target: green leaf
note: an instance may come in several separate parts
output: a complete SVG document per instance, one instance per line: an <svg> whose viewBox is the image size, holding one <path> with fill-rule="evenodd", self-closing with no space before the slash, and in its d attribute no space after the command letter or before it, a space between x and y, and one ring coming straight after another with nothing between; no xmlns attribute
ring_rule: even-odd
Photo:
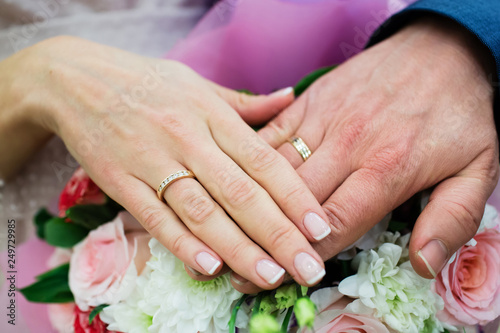
<svg viewBox="0 0 500 333"><path fill-rule="evenodd" d="M307 75L302 79L299 82L294 88L295 96L297 97L301 95L309 86L322 76L337 67L337 65L333 65L333 66L324 67L314 71Z"/></svg>
<svg viewBox="0 0 500 333"><path fill-rule="evenodd" d="M37 276L37 282L24 288L20 289L20 291L28 301L40 303L64 303L73 302L74 298L69 287L68 279L69 269L69 264L65 264L45 273Z"/></svg>
<svg viewBox="0 0 500 333"><path fill-rule="evenodd" d="M238 92L249 95L256 95L256 94L246 89L241 89L236 91L238 91Z"/></svg>
<svg viewBox="0 0 500 333"><path fill-rule="evenodd" d="M69 263L66 263L44 273L37 276L36 275L36 280L38 281L51 278L60 277L67 277L69 273Z"/></svg>
<svg viewBox="0 0 500 333"><path fill-rule="evenodd" d="M46 208L41 208L36 214L34 218L34 223L36 227L36 231L37 235L40 239L44 239L45 237L44 229L45 225L48 221L54 217L54 216L49 213Z"/></svg>
<svg viewBox="0 0 500 333"><path fill-rule="evenodd" d="M102 304L94 308L91 312L89 316L89 325L91 325L94 319L102 310L108 306L110 306L107 304Z"/></svg>
<svg viewBox="0 0 500 333"><path fill-rule="evenodd" d="M70 208L66 211L66 217L70 219L73 223L83 227L89 230L95 229L101 225L114 219L119 211L114 208L107 205L101 205L90 204L86 205L77 205Z"/></svg>
<svg viewBox="0 0 500 333"><path fill-rule="evenodd" d="M89 230L79 225L69 222L65 222L65 218L53 218L45 224L45 239L48 244L58 247L68 248L72 247L85 238L89 231Z"/></svg>

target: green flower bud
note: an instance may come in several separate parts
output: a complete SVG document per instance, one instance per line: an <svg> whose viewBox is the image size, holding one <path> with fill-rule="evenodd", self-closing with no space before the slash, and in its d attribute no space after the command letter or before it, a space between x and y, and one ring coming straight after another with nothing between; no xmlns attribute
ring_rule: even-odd
<svg viewBox="0 0 500 333"><path fill-rule="evenodd" d="M274 317L268 314L259 313L251 317L250 324L250 333L280 333L280 326Z"/></svg>
<svg viewBox="0 0 500 333"><path fill-rule="evenodd" d="M285 285L278 288L275 294L275 298L277 303L276 305L278 309L286 309L294 305L297 299L296 285L294 284L290 284L292 285Z"/></svg>
<svg viewBox="0 0 500 333"><path fill-rule="evenodd" d="M316 308L315 304L311 301L309 297L305 296L307 297L302 297L297 300L295 306L294 310L297 320L299 327L307 327L312 328L314 324Z"/></svg>
<svg viewBox="0 0 500 333"><path fill-rule="evenodd" d="M271 314L273 312L277 309L276 304L275 298L269 295L266 295L262 300L260 304L260 312L267 314Z"/></svg>

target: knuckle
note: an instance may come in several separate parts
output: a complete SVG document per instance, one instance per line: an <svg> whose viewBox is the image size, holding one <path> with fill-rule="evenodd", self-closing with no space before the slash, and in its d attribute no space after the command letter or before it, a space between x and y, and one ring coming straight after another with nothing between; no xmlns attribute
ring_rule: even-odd
<svg viewBox="0 0 500 333"><path fill-rule="evenodd" d="M339 142L339 146L345 151L353 151L356 146L367 136L370 130L370 121L364 117L360 117L356 119L349 119L349 122L344 125L340 130L340 133L338 133Z"/></svg>
<svg viewBox="0 0 500 333"><path fill-rule="evenodd" d="M256 144L250 152L248 158L248 166L253 170L257 172L261 172L266 171L273 167L276 164L279 157L278 153L270 147L263 144Z"/></svg>
<svg viewBox="0 0 500 333"><path fill-rule="evenodd" d="M327 202L322 206L327 216L330 226L335 230L331 230L339 237L343 237L341 236L344 235L349 231L351 226L351 222L345 217L346 215L339 206L331 202ZM355 207L352 208L355 209Z"/></svg>
<svg viewBox="0 0 500 333"><path fill-rule="evenodd" d="M229 244L227 248L224 250L226 250L225 257L227 257L228 262L236 262L241 261L241 259L246 257L248 253L247 249L247 245L249 245L245 242L237 241L230 244Z"/></svg>
<svg viewBox="0 0 500 333"><path fill-rule="evenodd" d="M293 117L293 114L283 112L285 113L280 113L276 118L268 123L266 127L270 129L277 134L278 137L283 138L288 138L293 132L293 130L291 126L291 119L289 119Z"/></svg>
<svg viewBox="0 0 500 333"><path fill-rule="evenodd" d="M470 207L461 203L454 201L448 201L442 206L445 210L457 223L467 236L473 236L476 232L479 226L482 218L477 215L479 214L474 214Z"/></svg>
<svg viewBox="0 0 500 333"><path fill-rule="evenodd" d="M235 99L235 103L236 109L241 110L242 110L247 106L248 102L249 96L243 93L238 93L236 98Z"/></svg>
<svg viewBox="0 0 500 333"><path fill-rule="evenodd" d="M196 225L202 225L215 213L216 209L216 205L212 200L202 193L198 191L191 188L188 188L180 193L180 201L184 211L185 215L190 222Z"/></svg>
<svg viewBox="0 0 500 333"><path fill-rule="evenodd" d="M226 195L228 199L228 203L234 208L239 207L245 207L249 205L253 202L256 195L256 188L250 179L235 176L227 180L225 189Z"/></svg>
<svg viewBox="0 0 500 333"><path fill-rule="evenodd" d="M159 208L154 207L150 206L146 206L146 207L139 211L139 218L143 225L145 229L149 231L152 235L156 234L156 231L162 226L163 222L161 211Z"/></svg>
<svg viewBox="0 0 500 333"><path fill-rule="evenodd" d="M374 173L378 175L386 176L393 173L400 171L405 168L406 164L410 159L409 148L404 145L398 145L395 147L390 147L378 150L377 152L373 154L371 158L366 161L365 167L370 170Z"/></svg>
<svg viewBox="0 0 500 333"><path fill-rule="evenodd" d="M309 197L309 193L306 188L306 187L301 184L297 185L290 186L286 191L285 190L283 196L283 200L286 204L302 202L303 198L307 198Z"/></svg>
<svg viewBox="0 0 500 333"><path fill-rule="evenodd" d="M296 241L292 241L296 235L296 228L289 226L279 226L267 231L267 238L269 249L270 250L274 249L275 250L282 248L287 244L296 244Z"/></svg>
<svg viewBox="0 0 500 333"><path fill-rule="evenodd" d="M177 236L179 237L174 238L172 242L169 250L175 255L177 256L179 254L188 247L188 245L189 237L187 233L182 233Z"/></svg>

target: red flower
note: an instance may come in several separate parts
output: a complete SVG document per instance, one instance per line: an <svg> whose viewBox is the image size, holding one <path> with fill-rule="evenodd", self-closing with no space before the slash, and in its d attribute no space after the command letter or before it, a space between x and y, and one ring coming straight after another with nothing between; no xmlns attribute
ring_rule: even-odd
<svg viewBox="0 0 500 333"><path fill-rule="evenodd" d="M91 311L85 312L81 310L75 305L75 314L74 329L75 333L119 333L114 331L108 331L106 327L108 326L104 323L103 323L98 314L93 320L89 326L89 316Z"/></svg>
<svg viewBox="0 0 500 333"><path fill-rule="evenodd" d="M106 196L99 187L95 184L81 167L79 167L68 182L62 192L59 199L59 216L64 218L66 210L73 206L81 204L103 204L106 200Z"/></svg>

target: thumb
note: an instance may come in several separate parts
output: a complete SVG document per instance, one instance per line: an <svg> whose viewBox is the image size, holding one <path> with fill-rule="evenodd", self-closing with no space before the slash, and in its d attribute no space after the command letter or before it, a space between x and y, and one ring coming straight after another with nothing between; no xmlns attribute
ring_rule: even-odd
<svg viewBox="0 0 500 333"><path fill-rule="evenodd" d="M475 236L483 215L486 202L495 187L496 181L490 177L479 177L470 175L460 174L454 177L445 180L436 187L432 193L429 202L417 220L410 240L410 253L412 265L418 274L427 278L434 278L446 264L451 256L472 238Z"/></svg>
<svg viewBox="0 0 500 333"><path fill-rule="evenodd" d="M243 119L246 122L250 125L258 125L266 123L281 111L291 104L294 100L294 91L292 87L281 89L268 95L253 95L246 93L237 91L220 86L216 84L212 83L216 93L227 102L230 106L234 108Z"/></svg>

